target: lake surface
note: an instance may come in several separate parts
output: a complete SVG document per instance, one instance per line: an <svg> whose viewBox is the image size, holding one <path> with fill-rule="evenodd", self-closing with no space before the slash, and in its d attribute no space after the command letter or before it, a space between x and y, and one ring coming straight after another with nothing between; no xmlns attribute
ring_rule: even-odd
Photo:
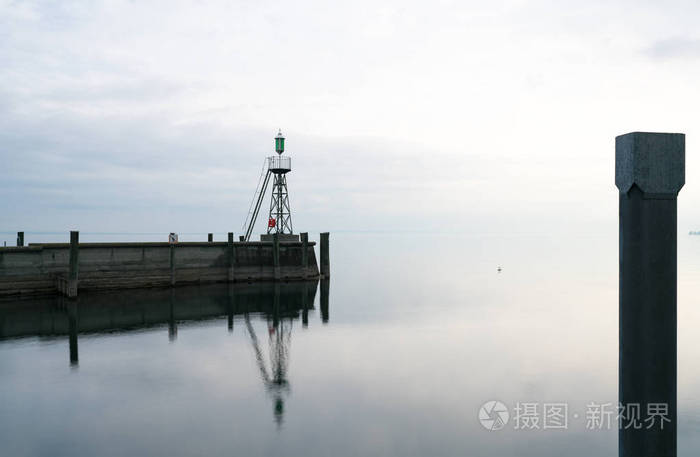
<svg viewBox="0 0 700 457"><path fill-rule="evenodd" d="M0 456L221 456L226 455L265 456L472 456L617 456L616 427L590 427L587 416L595 404L617 403L617 237L565 237L331 233L331 279L329 284L221 285L103 294L82 294L77 304L60 298L0 303ZM678 351L679 454L692 455L700 446L700 298L700 238L679 234ZM479 419L480 407L492 399L506 405L510 420L500 431L487 430ZM540 429L523 429L515 415L518 403L539 405ZM566 428L543 428L545 404L567 405ZM57 241L50 235L27 235L28 241ZM97 241L103 238L81 234L81 241Z"/></svg>

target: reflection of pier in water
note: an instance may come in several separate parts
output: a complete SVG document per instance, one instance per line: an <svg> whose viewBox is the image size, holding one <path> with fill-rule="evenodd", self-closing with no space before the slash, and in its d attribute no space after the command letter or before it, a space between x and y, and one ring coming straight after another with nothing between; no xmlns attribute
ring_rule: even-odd
<svg viewBox="0 0 700 457"><path fill-rule="evenodd" d="M78 366L78 335L136 331L149 328L167 327L170 341L177 339L178 323L212 320L227 316L228 330L233 331L235 315L243 316L260 374L267 392L273 397L275 421L280 425L284 409L284 397L289 391L287 372L292 323L301 317L303 328L309 325L309 310L313 310L319 281L308 282L236 284L219 284L168 289L135 289L111 293L86 293L73 300L57 297L52 297L0 302L0 340L30 337L54 338L68 335L69 359L72 366ZM250 317L253 313L267 321L269 341L269 370ZM328 323L328 280L322 280L320 302L322 323Z"/></svg>
<svg viewBox="0 0 700 457"><path fill-rule="evenodd" d="M282 318L298 319L301 315L303 325L308 326L308 312L313 309L318 281L288 283L220 284L186 287L175 289L149 289L129 290L111 293L87 293L75 300L53 297L8 301L0 301L0 340L35 336L48 337L69 336L69 345L77 363L77 338L79 334L94 334L136 330L167 325L170 339L176 339L178 323L191 321L210 320L228 316L228 329L233 330L234 315L260 314L275 322ZM325 323L328 319L328 293L322 286L321 307L321 318Z"/></svg>

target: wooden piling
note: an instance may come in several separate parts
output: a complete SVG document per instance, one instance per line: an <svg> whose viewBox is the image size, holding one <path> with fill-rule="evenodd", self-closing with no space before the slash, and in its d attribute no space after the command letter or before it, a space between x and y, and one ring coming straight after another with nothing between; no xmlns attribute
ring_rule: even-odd
<svg viewBox="0 0 700 457"><path fill-rule="evenodd" d="M173 286L176 284L175 260L175 244L170 244L169 249L171 250L169 251L170 257L170 285Z"/></svg>
<svg viewBox="0 0 700 457"><path fill-rule="evenodd" d="M66 295L70 298L75 298L78 294L79 261L79 231L70 231L69 273L68 278L68 286Z"/></svg>
<svg viewBox="0 0 700 457"><path fill-rule="evenodd" d="M273 252L274 274L274 279L277 280L281 279L280 253L280 247L279 234L274 232L273 239Z"/></svg>
<svg viewBox="0 0 700 457"><path fill-rule="evenodd" d="M24 232L17 232L17 235L16 246L20 247L24 246Z"/></svg>
<svg viewBox="0 0 700 457"><path fill-rule="evenodd" d="M308 233L301 233L300 236L302 244L302 273L304 278L308 277L307 276L308 260Z"/></svg>
<svg viewBox="0 0 700 457"><path fill-rule="evenodd" d="M235 269L234 271L235 262L235 255L234 236L233 232L228 232L227 252L228 262L228 281L233 283L235 276L234 277Z"/></svg>
<svg viewBox="0 0 700 457"><path fill-rule="evenodd" d="M325 279L321 279L320 284L320 306L322 322L326 325L329 321L329 280Z"/></svg>
<svg viewBox="0 0 700 457"><path fill-rule="evenodd" d="M330 276L329 246L329 232L325 232L320 234L320 273L322 278L328 279Z"/></svg>
<svg viewBox="0 0 700 457"><path fill-rule="evenodd" d="M213 233L208 233L208 242L213 242Z"/></svg>

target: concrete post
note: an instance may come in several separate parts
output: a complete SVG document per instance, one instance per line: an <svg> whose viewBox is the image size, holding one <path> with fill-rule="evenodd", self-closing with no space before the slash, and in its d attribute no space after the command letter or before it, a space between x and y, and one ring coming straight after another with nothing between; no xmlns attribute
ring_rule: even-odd
<svg viewBox="0 0 700 457"><path fill-rule="evenodd" d="M227 252L228 262L228 281L233 283L235 276L234 278L235 255L234 236L233 232L228 232Z"/></svg>
<svg viewBox="0 0 700 457"><path fill-rule="evenodd" d="M325 232L320 234L320 273L322 278L328 279L330 276L329 246L329 232Z"/></svg>
<svg viewBox="0 0 700 457"><path fill-rule="evenodd" d="M68 281L68 288L67 295L69 298L73 298L77 297L78 291L79 261L79 231L71 231L70 234L69 268Z"/></svg>
<svg viewBox="0 0 700 457"><path fill-rule="evenodd" d="M675 457L677 453L676 439L677 336L677 195L685 182L685 136L681 134L649 133L634 132L616 138L616 166L615 183L619 190L619 397L623 415L619 436L619 457ZM634 420L634 408L639 408L641 427L627 426ZM665 419L655 416L653 426L648 422L653 410L663 409Z"/></svg>
<svg viewBox="0 0 700 457"><path fill-rule="evenodd" d="M208 242L213 242L213 233L208 233Z"/></svg>
<svg viewBox="0 0 700 457"><path fill-rule="evenodd" d="M24 246L24 232L17 232L17 237L16 246L20 247Z"/></svg>
<svg viewBox="0 0 700 457"><path fill-rule="evenodd" d="M308 259L308 233L301 233L300 236L302 244L302 274L305 279L307 277Z"/></svg>
<svg viewBox="0 0 700 457"><path fill-rule="evenodd" d="M274 274L274 279L277 280L281 279L280 255L279 233L274 233L273 238L273 252Z"/></svg>

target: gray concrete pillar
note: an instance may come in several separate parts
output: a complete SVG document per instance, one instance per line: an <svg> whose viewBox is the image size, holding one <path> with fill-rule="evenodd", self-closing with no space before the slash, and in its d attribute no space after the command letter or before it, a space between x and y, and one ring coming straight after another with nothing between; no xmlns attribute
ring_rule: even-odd
<svg viewBox="0 0 700 457"><path fill-rule="evenodd" d="M281 279L280 253L280 247L279 234L274 232L273 239L273 253L274 275L274 279L277 280Z"/></svg>
<svg viewBox="0 0 700 457"><path fill-rule="evenodd" d="M17 232L17 237L16 246L20 247L24 246L24 232Z"/></svg>
<svg viewBox="0 0 700 457"><path fill-rule="evenodd" d="M328 279L330 276L329 245L329 233L325 232L320 234L320 273L322 277Z"/></svg>
<svg viewBox="0 0 700 457"><path fill-rule="evenodd" d="M71 231L70 234L69 268L68 277L68 289L66 294L69 298L73 298L77 297L78 293L79 262L79 231Z"/></svg>
<svg viewBox="0 0 700 457"><path fill-rule="evenodd" d="M235 264L235 253L234 236L233 232L228 232L227 252L228 262L228 281L233 282L235 278L234 274L235 272L234 268Z"/></svg>
<svg viewBox="0 0 700 457"><path fill-rule="evenodd" d="M213 233L208 233L208 242L213 242Z"/></svg>
<svg viewBox="0 0 700 457"><path fill-rule="evenodd" d="M619 457L675 457L677 453L676 445L677 325L677 195L685 182L685 136L681 134L649 133L635 132L616 137L616 166L615 183L619 190L619 397L622 414L619 435ZM637 427L634 421L638 415L641 426Z"/></svg>
<svg viewBox="0 0 700 457"><path fill-rule="evenodd" d="M308 233L300 233L300 236L302 244L302 266L303 272L302 274L304 278L307 277L308 259Z"/></svg>

